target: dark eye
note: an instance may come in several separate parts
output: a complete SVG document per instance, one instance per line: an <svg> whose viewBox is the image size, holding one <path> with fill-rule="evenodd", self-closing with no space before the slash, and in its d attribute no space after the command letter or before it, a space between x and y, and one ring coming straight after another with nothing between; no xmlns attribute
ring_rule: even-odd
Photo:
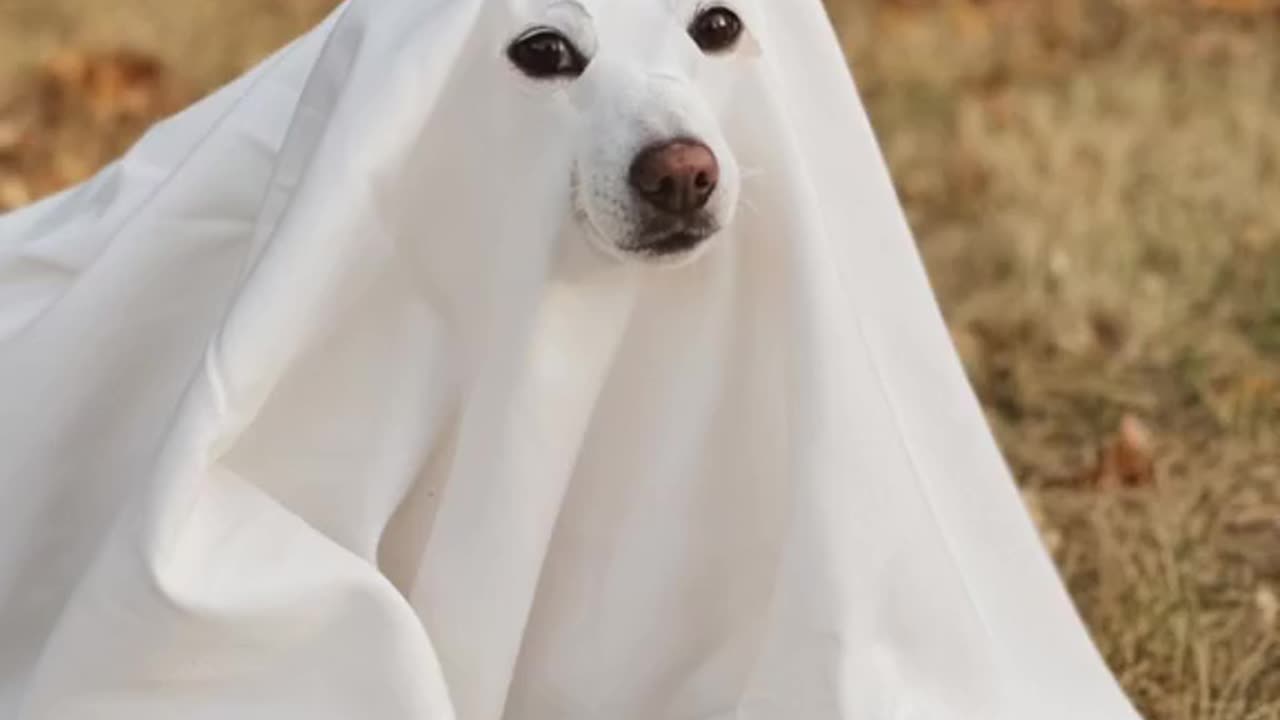
<svg viewBox="0 0 1280 720"><path fill-rule="evenodd" d="M701 12L694 20L689 28L689 35L704 52L713 53L729 50L735 45L743 31L743 22L735 13L725 7L712 7Z"/></svg>
<svg viewBox="0 0 1280 720"><path fill-rule="evenodd" d="M585 71L588 62L571 42L558 32L548 29L537 29L525 34L510 45L507 52L508 58L526 75L532 78L541 79L564 77L577 77Z"/></svg>

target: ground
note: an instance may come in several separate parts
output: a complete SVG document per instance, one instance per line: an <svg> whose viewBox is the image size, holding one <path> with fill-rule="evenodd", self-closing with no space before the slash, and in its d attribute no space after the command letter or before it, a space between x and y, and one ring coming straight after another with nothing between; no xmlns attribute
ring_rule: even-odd
<svg viewBox="0 0 1280 720"><path fill-rule="evenodd" d="M1280 121L1280 11L1268 0L828 0L958 346L1044 538L1106 659L1150 720L1280 720ZM0 7L0 208L15 207L84 177L122 150L151 121L232 76L327 12L333 0L9 0Z"/></svg>

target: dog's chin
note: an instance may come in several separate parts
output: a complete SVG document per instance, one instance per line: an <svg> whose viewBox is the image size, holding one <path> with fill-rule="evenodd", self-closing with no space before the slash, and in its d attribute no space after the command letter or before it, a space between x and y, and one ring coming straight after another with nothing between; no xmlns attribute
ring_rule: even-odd
<svg viewBox="0 0 1280 720"><path fill-rule="evenodd" d="M677 219L667 218L654 218L644 227L615 246L624 257L652 265L681 265L691 262L701 255L714 241L723 225L709 212L694 218Z"/></svg>
<svg viewBox="0 0 1280 720"><path fill-rule="evenodd" d="M715 228L699 228L695 229L681 229L658 233L649 233L619 247L626 255L649 263L666 265L687 263L698 256L705 247L713 241L716 232Z"/></svg>
<svg viewBox="0 0 1280 720"><path fill-rule="evenodd" d="M711 212L701 213L693 217L677 218L652 216L643 220L631 231L605 232L585 206L576 215L591 245L608 256L624 262L638 262L646 265L677 266L693 262L715 243L723 226L722 220Z"/></svg>
<svg viewBox="0 0 1280 720"><path fill-rule="evenodd" d="M618 240L601 233L592 223L587 223L586 232L590 243L600 251L616 260L658 266L677 266L690 263L702 255L717 239L719 228L712 226L684 229L674 229L664 232L647 232L626 240Z"/></svg>

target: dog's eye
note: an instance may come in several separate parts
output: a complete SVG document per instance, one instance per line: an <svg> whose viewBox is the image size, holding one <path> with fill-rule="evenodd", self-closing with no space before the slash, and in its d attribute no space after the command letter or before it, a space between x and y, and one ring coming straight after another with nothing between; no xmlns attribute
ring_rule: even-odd
<svg viewBox="0 0 1280 720"><path fill-rule="evenodd" d="M701 12L694 20L689 28L689 35L703 51L710 53L721 52L731 49L737 42L743 31L743 22L735 13L725 7L712 7Z"/></svg>
<svg viewBox="0 0 1280 720"><path fill-rule="evenodd" d="M563 77L577 77L585 71L588 62L571 42L558 32L548 29L537 29L525 34L510 45L507 52L508 58L525 74L530 77L540 79Z"/></svg>

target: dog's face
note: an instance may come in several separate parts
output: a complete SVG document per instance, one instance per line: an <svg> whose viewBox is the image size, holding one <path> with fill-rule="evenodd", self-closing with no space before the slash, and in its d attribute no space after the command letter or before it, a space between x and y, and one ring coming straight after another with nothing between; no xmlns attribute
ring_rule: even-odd
<svg viewBox="0 0 1280 720"><path fill-rule="evenodd" d="M556 87L576 87L586 127L577 141L570 184L577 220L596 244L615 257L667 264L687 262L698 255L733 218L739 196L739 169L709 102L694 80L704 63L733 63L750 43L748 26L731 2L700 3L695 0L599 0L593 9L576 0L548 0L533 22L516 32L505 51L512 69L534 84Z"/></svg>

